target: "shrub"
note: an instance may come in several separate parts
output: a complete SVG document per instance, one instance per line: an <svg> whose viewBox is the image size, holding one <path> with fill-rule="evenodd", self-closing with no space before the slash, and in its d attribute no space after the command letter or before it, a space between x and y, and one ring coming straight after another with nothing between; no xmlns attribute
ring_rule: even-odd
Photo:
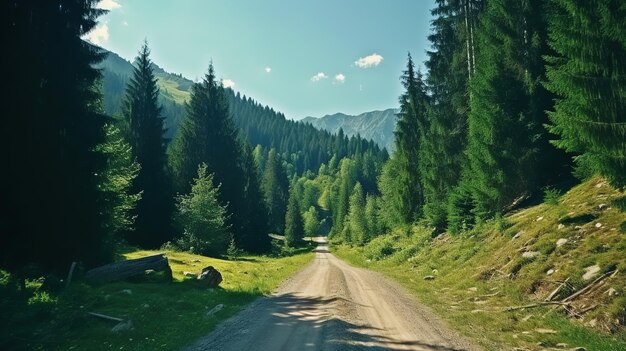
<svg viewBox="0 0 626 351"><path fill-rule="evenodd" d="M227 216L226 208L217 201L219 186L215 187L213 183L213 174L207 174L207 166L203 162L198 169L198 176L193 181L191 192L177 197L177 223L183 228L183 235L177 242L181 249L195 253L212 256L220 256L226 253L227 248L232 239L226 224Z"/></svg>
<svg viewBox="0 0 626 351"><path fill-rule="evenodd" d="M558 205L561 197L563 193L559 190L551 187L545 187L544 190L544 201L546 204L553 205Z"/></svg>

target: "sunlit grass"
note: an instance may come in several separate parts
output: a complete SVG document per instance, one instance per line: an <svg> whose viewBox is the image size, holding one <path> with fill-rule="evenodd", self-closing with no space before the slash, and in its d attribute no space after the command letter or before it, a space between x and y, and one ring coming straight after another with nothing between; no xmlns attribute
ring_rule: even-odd
<svg viewBox="0 0 626 351"><path fill-rule="evenodd" d="M179 85L177 82L159 77L157 80L157 84L162 93L170 97L177 103L181 105L188 101L190 96L190 92L181 90L179 89Z"/></svg>
<svg viewBox="0 0 626 351"><path fill-rule="evenodd" d="M573 188L558 201L529 208L504 218L500 223L492 221L459 236L444 235L432 240L430 232L423 228L415 227L409 232L399 229L390 234L378 238L363 248L333 247L336 254L354 264L377 270L399 281L458 329L478 341L490 351L516 348L537 349L538 342L549 348L565 342L570 347L584 347L588 350L626 350L626 333L623 327L611 336L607 330L621 314L626 313L626 262L626 237L619 227L626 219L626 214L610 204L624 195L613 189L601 179L597 178ZM618 274L610 280L610 286L617 290L618 296L609 298L604 289L593 296L594 302L602 303L581 319L568 319L559 308L548 307L506 312L501 311L507 307L524 305L543 300L557 286L557 282L570 278L570 283L578 289L587 284L582 278L585 267L598 264L603 272L619 269ZM536 258L522 258L523 251L536 251L540 253ZM567 218L583 218L583 222L569 223ZM557 247L556 242L560 239L569 239L565 244ZM423 280L426 275L435 275L435 280ZM553 330L554 334L537 332L542 329ZM555 270L551 275L546 274L549 269Z"/></svg>
<svg viewBox="0 0 626 351"><path fill-rule="evenodd" d="M174 277L174 282L153 281L149 282L117 282L95 287L80 283L75 284L55 297L46 292L36 290L23 306L20 302L22 298L10 294L11 282L6 277L2 279L2 298L3 318L0 336L0 349L15 349L110 350L176 350L211 331L218 323L234 314L257 297L270 293L286 278L305 265L312 257L311 252L284 258L273 258L253 256L231 261L211 258L179 252L166 251ZM184 272L198 273L202 268L211 265L222 273L223 281L218 289L201 288L193 280L184 280ZM110 330L117 323L89 316L86 312L95 312L133 321L134 329L117 333ZM154 254L160 251L137 251L125 254L126 258L136 258ZM223 304L224 308L210 317L207 312L218 304Z"/></svg>

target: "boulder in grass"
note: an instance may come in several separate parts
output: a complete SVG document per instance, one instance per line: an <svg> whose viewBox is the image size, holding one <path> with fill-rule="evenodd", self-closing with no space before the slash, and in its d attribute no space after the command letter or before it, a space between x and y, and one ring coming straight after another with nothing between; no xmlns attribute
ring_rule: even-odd
<svg viewBox="0 0 626 351"><path fill-rule="evenodd" d="M218 286L222 281L222 276L220 272L216 270L213 266L209 266L202 269L201 273L197 277L197 281L203 286L209 288L214 288Z"/></svg>

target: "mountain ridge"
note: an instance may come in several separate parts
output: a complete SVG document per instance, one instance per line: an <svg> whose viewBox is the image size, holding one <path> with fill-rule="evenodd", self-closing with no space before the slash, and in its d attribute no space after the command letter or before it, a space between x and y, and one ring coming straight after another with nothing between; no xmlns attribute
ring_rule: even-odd
<svg viewBox="0 0 626 351"><path fill-rule="evenodd" d="M322 117L315 117L309 116L302 119L301 123L310 124L316 128L326 130L332 133L337 133L341 128L347 136L360 136L365 139L372 140L380 146L385 148L391 152L394 148L394 132L397 119L398 108L390 108L383 110L377 110L366 112L356 115L351 115L343 113L328 114Z"/></svg>

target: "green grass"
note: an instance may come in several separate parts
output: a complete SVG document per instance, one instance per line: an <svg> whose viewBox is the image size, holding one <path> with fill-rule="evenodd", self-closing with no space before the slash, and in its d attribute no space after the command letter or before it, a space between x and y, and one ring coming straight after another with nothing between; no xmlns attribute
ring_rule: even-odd
<svg viewBox="0 0 626 351"><path fill-rule="evenodd" d="M218 323L234 314L256 298L271 292L284 280L312 259L311 252L284 258L244 257L231 261L210 258L185 253L166 251L174 277L174 282L118 282L94 287L79 282L55 296L41 290L37 282L30 282L27 297L15 290L15 283L5 271L0 276L0 305L3 315L0 325L0 349L6 350L19 349L47 350L53 349L72 350L177 350L211 331ZM199 287L193 282L184 280L183 271L197 273L204 267L213 265L222 273L223 281L218 289L206 289ZM110 330L116 323L88 316L87 311L133 320L134 330L115 333ZM157 251L137 251L126 254L126 258L136 258L157 253ZM207 316L207 311L219 304L224 304L224 308L212 316Z"/></svg>
<svg viewBox="0 0 626 351"><path fill-rule="evenodd" d="M375 239L364 247L333 246L333 253L353 264L377 270L400 282L454 326L489 350L512 349L516 347L531 350L542 349L538 343L550 348L559 343L566 343L570 347L584 347L588 350L626 350L626 332L624 320L626 313L626 237L619 228L626 218L626 214L611 206L612 201L624 195L611 188L601 179L594 179L572 189L558 201L529 208L499 220L483 224L471 231L456 236L445 234L433 239L429 231L416 226L409 232L400 229ZM587 299L578 299L573 303L580 308L598 303L597 307L578 319L570 318L559 308L546 307L504 312L505 307L526 305L542 300L557 286L557 282L569 278L573 289L579 289L589 283L582 280L584 268L595 264L599 265L603 273L618 268L618 273ZM584 223L571 223L560 225L566 217L583 217ZM522 258L522 251L536 251L540 253L536 258ZM556 241L561 238L569 239L565 245L557 247ZM611 287L619 294L610 298L606 292ZM538 329L555 330L555 334L539 333ZM435 280L423 280L425 275L435 275ZM549 269L557 270L552 275L546 274ZM568 296L566 291L560 297Z"/></svg>
<svg viewBox="0 0 626 351"><path fill-rule="evenodd" d="M160 77L157 80L157 84L159 88L164 95L168 96L177 103L182 105L189 100L190 95L190 91L184 91L179 89L179 83L172 80L167 79Z"/></svg>

